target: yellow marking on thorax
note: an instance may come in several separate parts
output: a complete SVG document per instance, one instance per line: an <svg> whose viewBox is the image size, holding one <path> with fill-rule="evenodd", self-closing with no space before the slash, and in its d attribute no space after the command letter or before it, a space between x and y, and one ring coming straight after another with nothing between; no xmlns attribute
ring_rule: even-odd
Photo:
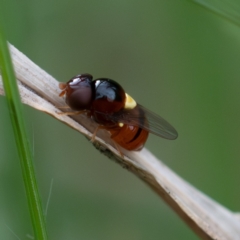
<svg viewBox="0 0 240 240"><path fill-rule="evenodd" d="M126 93L125 92L126 98L124 108L127 109L131 109L135 108L137 104L133 98L129 95Z"/></svg>
<svg viewBox="0 0 240 240"><path fill-rule="evenodd" d="M124 124L120 122L120 123L117 124L121 127L125 126L124 125Z"/></svg>

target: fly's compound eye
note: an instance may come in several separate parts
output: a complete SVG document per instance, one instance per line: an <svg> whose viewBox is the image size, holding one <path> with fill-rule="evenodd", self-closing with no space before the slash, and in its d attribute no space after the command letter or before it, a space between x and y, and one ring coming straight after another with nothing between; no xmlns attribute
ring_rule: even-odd
<svg viewBox="0 0 240 240"><path fill-rule="evenodd" d="M88 86L92 81L92 77L93 79L92 75L88 74L79 74L81 75L77 75L69 80L67 83L71 89L77 88L85 86Z"/></svg>
<svg viewBox="0 0 240 240"><path fill-rule="evenodd" d="M82 74L76 76L71 79L66 83L65 94L65 100L71 109L79 111L89 109L91 105L93 96L92 77L92 75L88 74Z"/></svg>

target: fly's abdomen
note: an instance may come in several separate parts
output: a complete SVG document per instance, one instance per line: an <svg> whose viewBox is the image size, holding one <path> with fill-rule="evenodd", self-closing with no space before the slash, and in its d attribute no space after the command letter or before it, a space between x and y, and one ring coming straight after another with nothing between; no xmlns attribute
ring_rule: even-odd
<svg viewBox="0 0 240 240"><path fill-rule="evenodd" d="M148 137L149 132L138 127L124 124L121 128L120 126L113 128L109 129L110 133L111 133L111 137L117 144L126 149L132 151L138 151L142 149Z"/></svg>

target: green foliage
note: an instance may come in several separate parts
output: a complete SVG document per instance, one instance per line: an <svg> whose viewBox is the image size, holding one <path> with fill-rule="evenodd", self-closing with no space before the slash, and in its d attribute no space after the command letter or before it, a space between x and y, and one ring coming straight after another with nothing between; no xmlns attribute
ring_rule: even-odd
<svg viewBox="0 0 240 240"><path fill-rule="evenodd" d="M47 240L47 236L44 217L43 214L34 171L33 164L33 157L30 148L25 127L24 119L22 110L22 106L14 73L10 55L6 39L5 39L3 30L0 25L0 66L4 87L5 93L10 115L11 122L13 129L16 144L22 169L22 173L25 186L26 194L28 202L29 210L31 215L32 223L35 235L35 239Z"/></svg>
<svg viewBox="0 0 240 240"><path fill-rule="evenodd" d="M222 1L216 0L192 0L205 8L223 17L237 25L240 26L240 5L238 0L220 0Z"/></svg>

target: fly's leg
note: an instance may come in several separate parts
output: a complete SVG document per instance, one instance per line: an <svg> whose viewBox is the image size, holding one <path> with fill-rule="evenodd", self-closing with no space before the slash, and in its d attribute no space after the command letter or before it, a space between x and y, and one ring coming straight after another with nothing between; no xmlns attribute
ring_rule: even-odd
<svg viewBox="0 0 240 240"><path fill-rule="evenodd" d="M95 129L93 133L90 141L93 142L95 141L95 138L97 134L98 130L103 129L105 129L105 127L101 125L98 125Z"/></svg>
<svg viewBox="0 0 240 240"><path fill-rule="evenodd" d="M119 153L122 158L124 158L124 154L123 153L119 147L119 146L113 139L112 141L116 149Z"/></svg>

